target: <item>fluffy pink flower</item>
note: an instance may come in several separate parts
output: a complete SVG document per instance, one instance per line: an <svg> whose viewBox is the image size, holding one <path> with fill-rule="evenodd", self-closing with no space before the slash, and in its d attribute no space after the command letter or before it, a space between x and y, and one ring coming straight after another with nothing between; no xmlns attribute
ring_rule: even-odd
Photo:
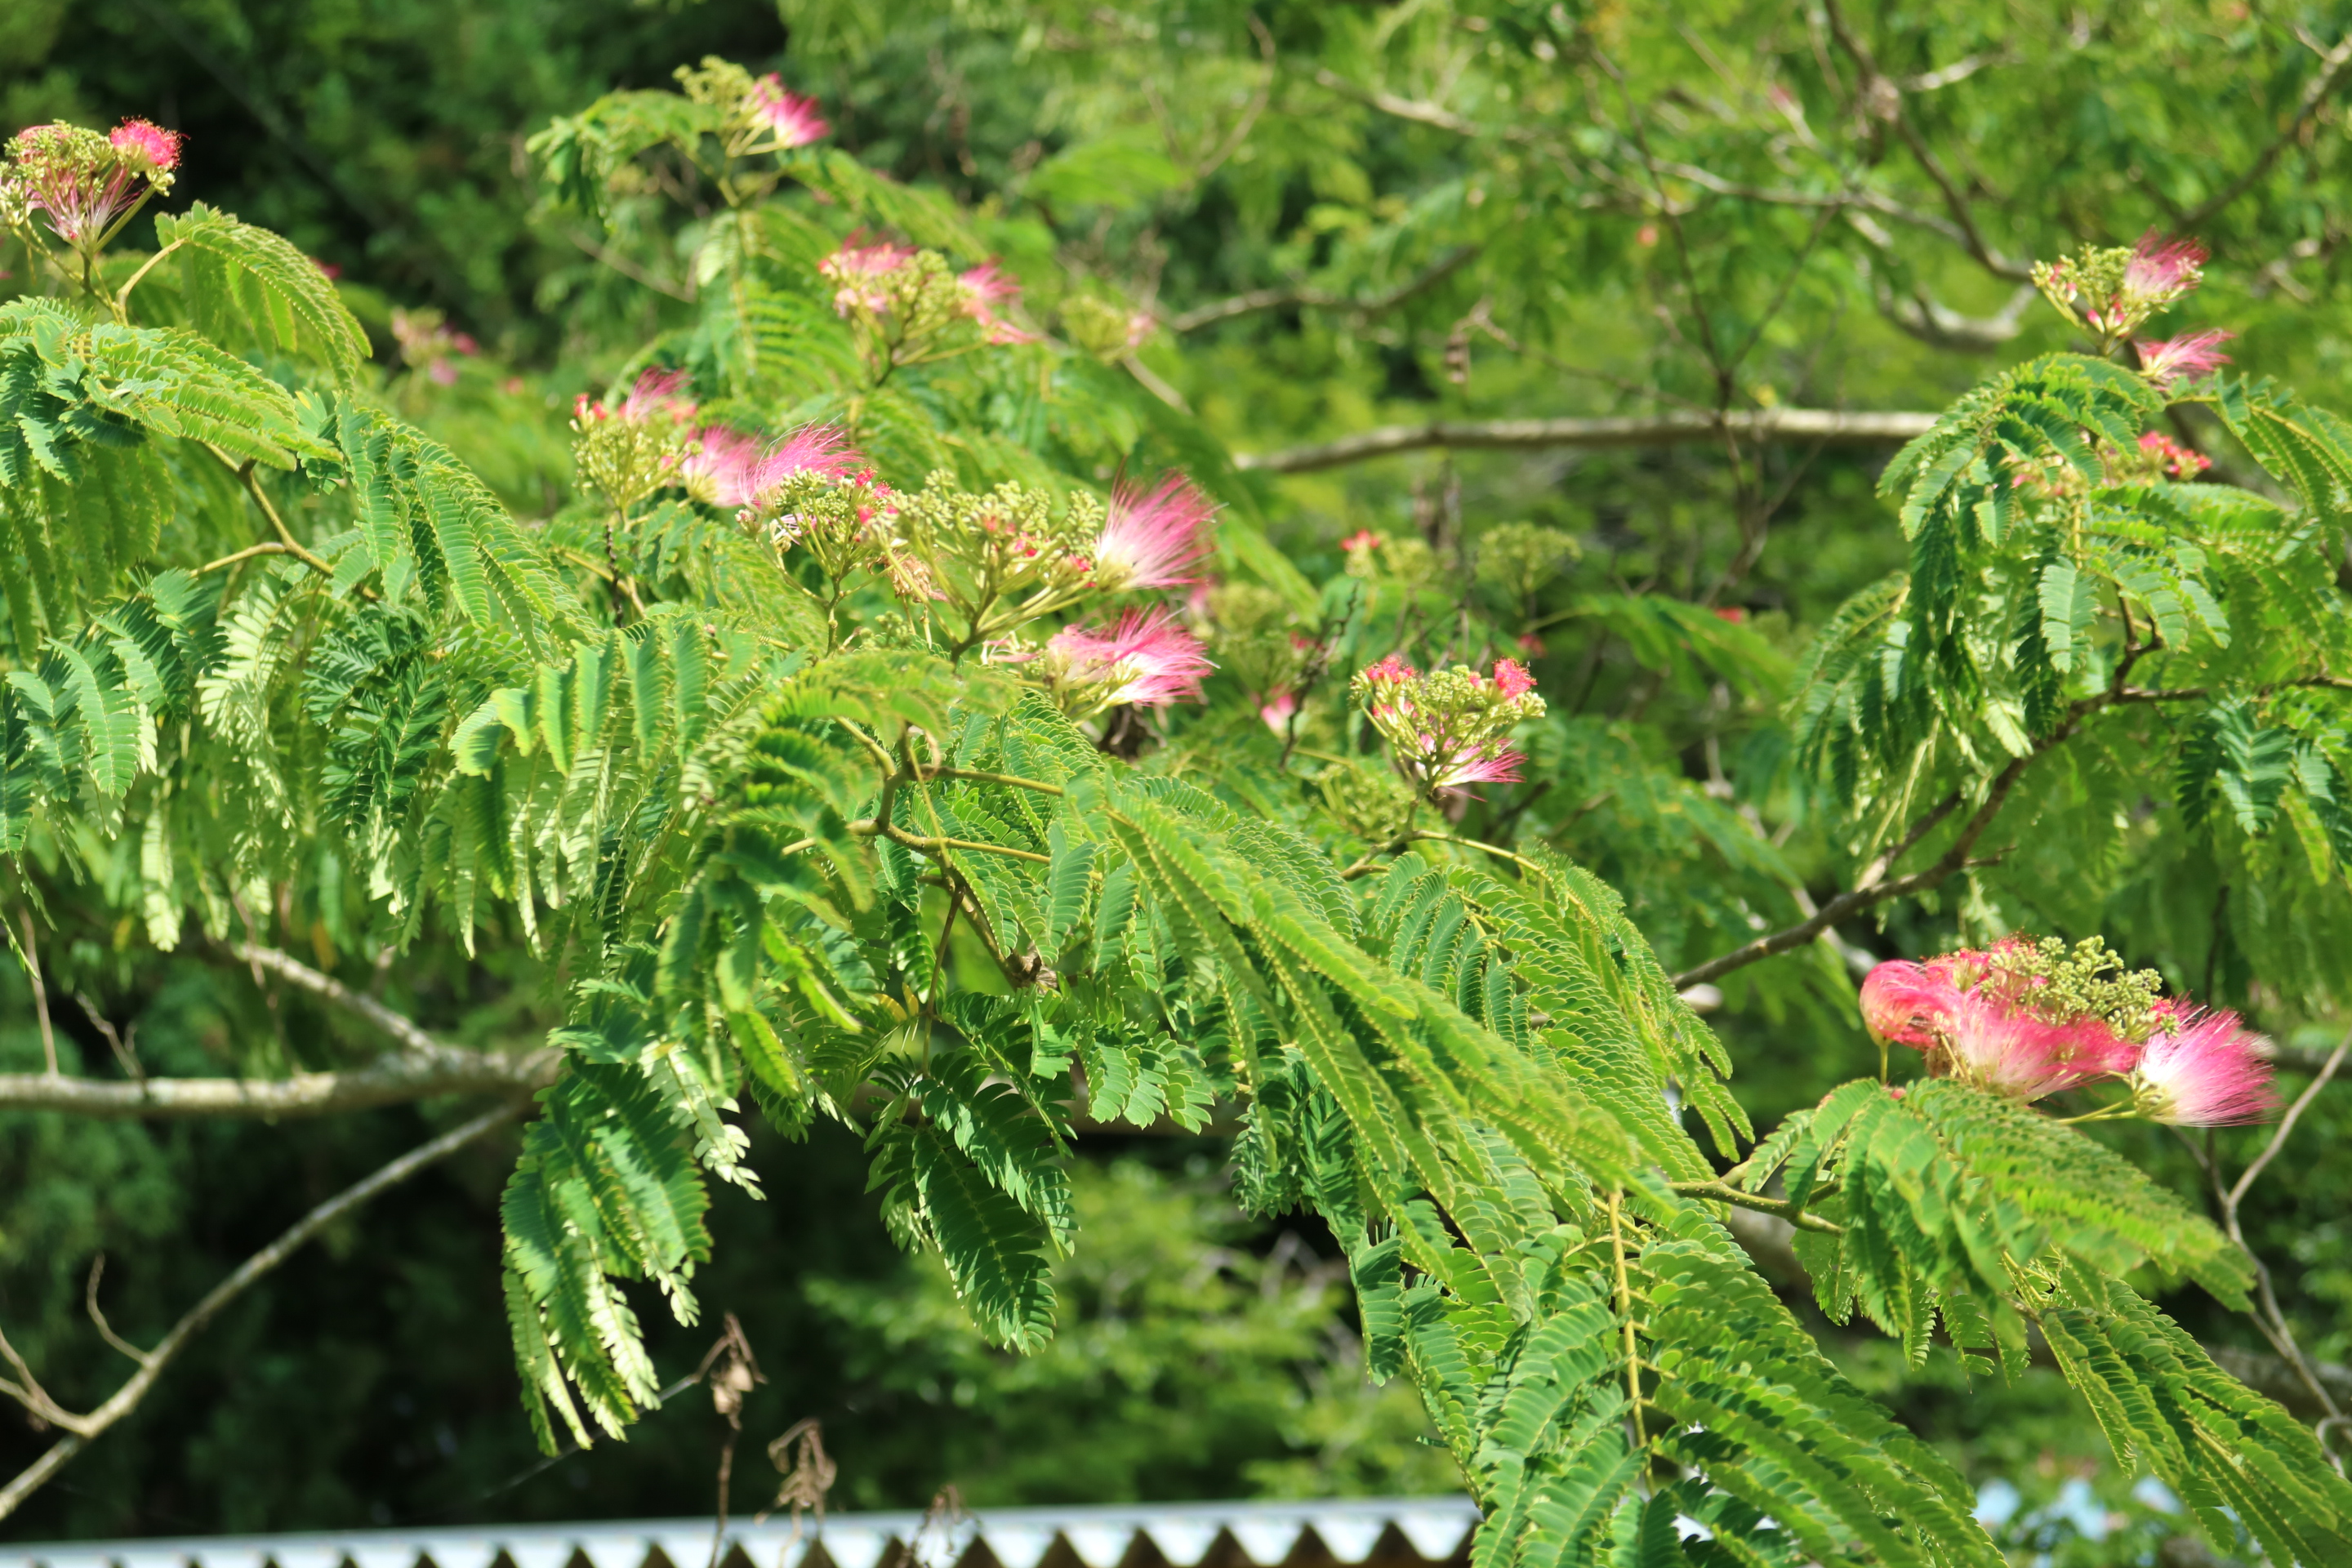
<svg viewBox="0 0 2352 1568"><path fill-rule="evenodd" d="M1296 696L1285 690L1276 694L1262 705L1259 710L1262 721L1277 735L1287 734L1289 722L1297 710L1298 705Z"/></svg>
<svg viewBox="0 0 2352 1568"><path fill-rule="evenodd" d="M707 426L696 435L700 448L686 459L681 468L691 490L720 508L734 509L761 504L774 487L796 474L814 473L828 479L848 478L865 463L836 426L813 425L795 431L772 445L763 445L758 437L724 426Z"/></svg>
<svg viewBox="0 0 2352 1568"><path fill-rule="evenodd" d="M1944 1040L1953 1076L2027 1101L2129 1069L2133 1048L2095 1018L2065 1023L2046 1022L2007 1005L2003 999L1981 989L1963 996L1951 1012Z"/></svg>
<svg viewBox="0 0 2352 1568"><path fill-rule="evenodd" d="M799 97L783 89L779 75L771 72L755 80L748 104L752 120L770 130L778 147L786 149L809 144L827 135L830 129L814 99Z"/></svg>
<svg viewBox="0 0 2352 1568"><path fill-rule="evenodd" d="M1860 1004L1864 1024L1874 1037L1924 1050L1937 1045L1947 1031L1962 994L1948 974L1926 965L1900 960L1879 963L1873 969L1861 986Z"/></svg>
<svg viewBox="0 0 2352 1568"><path fill-rule="evenodd" d="M2144 1044L2132 1079L2137 1109L2150 1120L2190 1126L2231 1125L2262 1120L2275 1105L2269 1065L2255 1053L2256 1039L2232 1013L2175 1006L2168 1023Z"/></svg>
<svg viewBox="0 0 2352 1568"><path fill-rule="evenodd" d="M887 310L891 303L886 281L915 257L912 247L895 246L886 242L867 245L847 244L820 264L821 273L836 285L835 301L838 314L846 317L858 308L877 312Z"/></svg>
<svg viewBox="0 0 2352 1568"><path fill-rule="evenodd" d="M2230 356L2220 352L2220 345L2237 335L2231 331L2219 329L2182 334L2162 341L2135 341L2134 347L2139 358L2143 374L2168 390L2179 381L2199 379L2230 362Z"/></svg>
<svg viewBox="0 0 2352 1568"><path fill-rule="evenodd" d="M1401 654L1393 652L1362 671L1364 678L1369 681L1383 685L1405 682L1417 679L1419 671L1402 659Z"/></svg>
<svg viewBox="0 0 2352 1568"><path fill-rule="evenodd" d="M42 215L53 233L71 245L97 242L152 189L167 189L179 157L180 136L142 121L131 121L106 138L70 125L48 124L27 128L8 144L27 206Z"/></svg>
<svg viewBox="0 0 2352 1568"><path fill-rule="evenodd" d="M681 424L692 421L698 405L682 394L689 380L687 372L649 367L643 371L615 412L624 419L643 421L663 416Z"/></svg>
<svg viewBox="0 0 2352 1568"><path fill-rule="evenodd" d="M1431 787L1437 789L1454 789L1478 783L1519 783L1524 776L1519 770L1526 760L1524 755L1505 747L1498 742L1479 752L1465 758L1447 768L1430 781Z"/></svg>
<svg viewBox="0 0 2352 1568"><path fill-rule="evenodd" d="M1022 291L1021 284L1004 274L997 263L993 260L959 274L959 280L967 291L966 313L983 329L984 335L991 343L1008 344L1036 342L1037 334L1026 331L997 315L995 306L1018 300Z"/></svg>
<svg viewBox="0 0 2352 1568"><path fill-rule="evenodd" d="M1066 668L1072 683L1107 687L1099 705L1166 706L1179 700L1198 700L1201 683L1213 667L1201 644L1160 605L1144 612L1126 611L1108 634L1078 626L1066 627L1049 640L1047 647Z"/></svg>
<svg viewBox="0 0 2352 1568"><path fill-rule="evenodd" d="M2195 239L2165 240L2152 227L2139 240L2124 276L2123 288L2126 294L2164 299L2184 293L2201 282L2201 266L2210 257L2210 250Z"/></svg>
<svg viewBox="0 0 2352 1568"><path fill-rule="evenodd" d="M1494 667L1493 679L1506 699L1516 698L1534 689L1537 683L1529 672L1517 661L1509 658L1498 659Z"/></svg>
<svg viewBox="0 0 2352 1568"><path fill-rule="evenodd" d="M122 122L107 139L131 167L139 171L169 172L177 167L184 140L184 133L163 128L144 120L132 118Z"/></svg>
<svg viewBox="0 0 2352 1568"><path fill-rule="evenodd" d="M1213 505L1181 474L1171 474L1148 493L1124 483L1115 490L1093 553L1096 584L1107 591L1165 588L1194 581L1185 572L1210 553Z"/></svg>

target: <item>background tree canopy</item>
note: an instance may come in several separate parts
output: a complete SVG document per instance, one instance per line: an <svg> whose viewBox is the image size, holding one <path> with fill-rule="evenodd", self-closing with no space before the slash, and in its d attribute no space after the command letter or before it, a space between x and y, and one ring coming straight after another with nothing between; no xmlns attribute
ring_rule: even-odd
<svg viewBox="0 0 2352 1568"><path fill-rule="evenodd" d="M2032 263L2161 230L2210 247L2203 287L2150 331L2228 328L2232 372L2341 410L2349 7L2211 5L1201 5L301 4L23 0L0 19L0 106L9 125L148 116L189 135L169 212L200 202L279 232L330 268L373 353L360 399L446 446L530 531L594 544L567 427L575 402L674 364L747 426L845 417L901 489L932 468L1087 484L1183 467L1223 505L1207 707L1171 709L1128 739L1179 773L1222 750L1312 769L1339 818L1378 816L1385 774L1341 767L1363 745L1346 678L1385 653L1529 664L1549 710L1521 731L1527 776L1454 805L1448 834L1580 863L1604 880L1738 1062L1727 1093L1761 1131L1881 1067L1853 993L1868 963L2031 931L2107 940L2179 992L2240 1010L2281 1043L2282 1089L2299 1093L2344 1031L2347 926L2333 566L2290 591L2228 520L2200 513L2240 649L2189 657L2196 565L2143 591L2195 710L2150 701L2076 740L2130 639L2049 568L1906 624L1963 652L1973 613L2044 661L1973 706L1906 710L1864 595L1907 566L1914 605L1934 598L1920 543L1977 514L1916 487L1877 493L1894 451L1985 379L2083 343L2031 284ZM716 1183L697 1296L741 1321L765 1374L744 1415L759 1440L815 1415L842 1468L835 1506L919 1506L950 1481L973 1503L1454 1488L1460 1478L1405 1384L1370 1387L1345 1237L1310 1213L1252 1222L1233 1212L1233 1129L1080 1130L1069 1201L1085 1244L1054 1267L1060 1332L1027 1359L972 1331L939 1262L899 1254L856 1139L826 1121L793 1142L744 1115L766 1202ZM513 1138L484 1142L355 1215L231 1308L137 1412L10 1521L26 1537L698 1510L722 1431L697 1391L608 1443L543 1466L517 1412L498 1236ZM466 1048L533 1047L571 1017L566 973L496 911L475 931L436 910L394 957L345 858L284 877L222 943L157 952L142 923L140 846L26 850L57 1050L79 1072L145 1074L273 1077L364 1064L383 1042L344 1008L226 947L280 949ZM289 1220L469 1109L433 1100L317 1121L110 1121L8 1111L0 1326L68 1404L93 1404L121 1375L82 1312L94 1256L114 1326L142 1344ZM1783 1237L1767 1269L1835 1363L1972 1482L2014 1488L2002 1544L2128 1563L2185 1527L2113 1452L2048 1365L1989 1375L1940 1340L1919 1360L1809 1289ZM845 403L859 342L776 279L852 236L909 241L1003 268L1049 360L969 358ZM759 229L715 179L634 134L627 118L712 54L816 100L836 148L893 185L813 160ZM2304 1352L2352 1360L2352 1176L2332 1088L2236 1215ZM2245 492L2329 513L2246 394L2147 415ZM2084 1129L2199 1206L2270 1134L2110 1122ZM2159 1258L2129 1276L2202 1343L2315 1417L2264 1335ZM662 1380L694 1371L712 1334L639 1306ZM18 965L5 1065L37 1073L45 1049ZM990 956L967 938L944 961L985 992ZM1710 961L1784 931L1776 957L1716 973ZM2053 374L2051 397L2084 426L2095 394ZM0 1442L12 1474L49 1440L13 1424Z"/></svg>

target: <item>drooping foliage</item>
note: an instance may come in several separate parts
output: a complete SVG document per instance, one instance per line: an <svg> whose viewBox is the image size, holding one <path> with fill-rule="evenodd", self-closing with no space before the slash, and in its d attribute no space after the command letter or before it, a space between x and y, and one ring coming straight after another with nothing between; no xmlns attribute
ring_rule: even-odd
<svg viewBox="0 0 2352 1568"><path fill-rule="evenodd" d="M1235 1187L1255 1211L1312 1210L1345 1247L1375 1377L1409 1376L1487 1516L1474 1555L1489 1563L1999 1563L1959 1475L1842 1376L1731 1238L1727 1204L1791 1223L1824 1312L1871 1321L1917 1361L1938 1330L1996 1376L2038 1331L2116 1447L2161 1475L2225 1549L2240 1522L2280 1563L2352 1553L2352 1495L2309 1431L2225 1375L2126 1279L2150 1263L2235 1303L2252 1281L2230 1238L2080 1131L1977 1082L1856 1080L1759 1137L1727 1085L1734 1065L1609 883L1549 847L1463 835L1466 785L1623 739L1547 714L1506 647L1506 620L1437 586L1417 541L1351 541L1349 570L1318 588L1268 546L1237 476L1198 425L1096 355L1038 339L960 211L815 144L782 88L713 60L667 90L613 95L536 139L555 192L591 216L690 178L719 198L692 248L696 307L576 409L581 494L535 527L369 387L360 331L329 282L281 240L204 207L160 223L154 257L113 252L55 297L0 305L8 668L0 698L0 837L167 949L291 897L333 903L378 942L520 942L561 969L564 1076L541 1100L503 1203L506 1300L530 1415L545 1445L620 1435L658 1395L639 1314L694 1319L710 1181L757 1190L740 1117L856 1128L895 1234L938 1253L970 1318L997 1344L1034 1351L1055 1331L1052 1263L1081 1246L1065 1156L1076 1123L1193 1126L1238 1105ZM2033 359L1965 396L1886 471L1911 569L1845 606L1807 651L1789 697L1798 763L1825 775L1862 860L1890 846L1969 858L1998 818L2144 854L2158 879L2194 854L2280 872L2264 984L2320 1006L2337 974L2286 928L2339 900L2346 838L2335 578L2352 431L2280 388L2213 376L2176 385L2087 354ZM1662 677L1763 687L1773 660L1732 620L1625 594L1576 606L1630 644L1676 649ZM1170 604L1215 498L1219 586L1185 609L1245 699L1155 746L1150 714L1200 687L1203 646ZM2184 404L2214 409L2279 492L2180 481L2148 426ZM1760 889L1780 887L1774 845L1703 794L1682 815ZM1557 545L1500 541L1489 577L1523 602ZM1181 463L1206 496L1129 485L1119 466ZM2181 786L2149 814L2125 789L2155 775ZM1407 624L1451 669L1404 665Z"/></svg>

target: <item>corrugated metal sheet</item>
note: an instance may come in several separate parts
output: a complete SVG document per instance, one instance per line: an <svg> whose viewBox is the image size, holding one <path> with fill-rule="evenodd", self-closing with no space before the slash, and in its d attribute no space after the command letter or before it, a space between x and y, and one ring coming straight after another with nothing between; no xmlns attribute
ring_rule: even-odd
<svg viewBox="0 0 2352 1568"><path fill-rule="evenodd" d="M1466 1497L981 1510L950 1523L913 1512L836 1513L817 1521L730 1521L723 1568L1320 1568L1331 1564L1461 1562L1478 1514ZM0 1546L0 1568L706 1568L711 1558L713 1527L708 1520L684 1519L548 1525L88 1542Z"/></svg>

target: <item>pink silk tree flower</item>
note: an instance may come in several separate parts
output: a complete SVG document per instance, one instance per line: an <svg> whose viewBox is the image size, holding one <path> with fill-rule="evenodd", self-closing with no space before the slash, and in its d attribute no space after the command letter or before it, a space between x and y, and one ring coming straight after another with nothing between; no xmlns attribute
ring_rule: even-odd
<svg viewBox="0 0 2352 1568"><path fill-rule="evenodd" d="M1506 699L1516 698L1534 689L1537 683L1531 674L1517 660L1503 658L1496 661L1494 668L1493 679Z"/></svg>
<svg viewBox="0 0 2352 1568"><path fill-rule="evenodd" d="M2219 351L2221 346L2237 334L2220 329L2182 334L2162 341L2136 341L2133 344L2140 361L2143 374L2168 391L2178 382L2199 380L2230 361L2230 356Z"/></svg>
<svg viewBox="0 0 2352 1568"><path fill-rule="evenodd" d="M107 139L129 166L140 172L169 173L176 168L185 139L182 132L163 128L141 118L124 121Z"/></svg>
<svg viewBox="0 0 2352 1568"><path fill-rule="evenodd" d="M70 246L95 247L149 194L169 189L183 142L179 135L142 121L130 121L110 136L68 124L30 126L9 142L7 149L24 204L42 215L50 230Z"/></svg>
<svg viewBox="0 0 2352 1568"><path fill-rule="evenodd" d="M1286 690L1275 694L1260 707L1259 717L1277 735L1287 734L1289 722L1299 709L1296 695Z"/></svg>
<svg viewBox="0 0 2352 1568"><path fill-rule="evenodd" d="M661 416L681 425L692 421L698 405L682 394L690 378L685 371L649 367L642 371L628 394L614 412L622 419L644 422Z"/></svg>
<svg viewBox="0 0 2352 1568"><path fill-rule="evenodd" d="M1459 789L1476 783L1520 783L1524 776L1520 770L1527 758L1496 740L1440 771L1429 783L1433 789Z"/></svg>
<svg viewBox="0 0 2352 1568"><path fill-rule="evenodd" d="M2188 1126L2232 1125L2260 1121L2276 1107L2270 1065L2256 1054L2257 1040L2231 1012L2174 1007L2165 1026L2147 1039L2131 1077L2136 1110L2149 1120Z"/></svg>
<svg viewBox="0 0 2352 1568"><path fill-rule="evenodd" d="M2046 1022L2004 1005L2001 999L1980 991L1965 995L1953 1009L1944 1044L1952 1077L2026 1101L2128 1070L2134 1049L2095 1018L2061 1024Z"/></svg>
<svg viewBox="0 0 2352 1568"><path fill-rule="evenodd" d="M1175 621L1167 607L1156 606L1144 612L1128 610L1107 634L1078 626L1066 627L1049 640L1046 651L1065 668L1068 685L1098 687L1096 708L1122 704L1154 707L1199 699L1202 681L1213 667L1198 639Z"/></svg>
<svg viewBox="0 0 2352 1568"><path fill-rule="evenodd" d="M1148 493L1123 483L1115 490L1093 552L1096 584L1107 591L1172 587L1195 581L1186 572L1210 553L1213 505L1181 474L1171 474Z"/></svg>
<svg viewBox="0 0 2352 1568"><path fill-rule="evenodd" d="M830 128L814 100L797 96L783 89L779 75L771 73L755 79L746 106L753 121L768 129L779 151L814 143L829 133Z"/></svg>
<svg viewBox="0 0 2352 1568"><path fill-rule="evenodd" d="M1866 1028L1876 1038L1926 1051L1937 1045L1948 1031L1963 994L1948 974L1923 964L1901 960L1881 963L1872 970L1860 989L1860 1005Z"/></svg>
<svg viewBox="0 0 2352 1568"><path fill-rule="evenodd" d="M812 474L830 480L849 478L864 467L865 460L836 426L811 424L772 444L762 444L758 437L724 426L708 426L697 433L698 450L685 459L680 468L690 493L716 506L730 509L763 506L779 485L796 475Z"/></svg>
<svg viewBox="0 0 2352 1568"><path fill-rule="evenodd" d="M1022 292L1022 285L1003 272L998 263L992 261L960 273L959 281L966 291L965 313L982 328L989 343L1005 345L1037 342L1039 335L1023 330L997 314L996 306L1017 301Z"/></svg>
<svg viewBox="0 0 2352 1568"><path fill-rule="evenodd" d="M2193 238L2166 240L2152 227L2139 239L2124 274L2123 288L2126 294L2139 298L2168 301L2200 286L2202 264L2210 258L2208 248Z"/></svg>

